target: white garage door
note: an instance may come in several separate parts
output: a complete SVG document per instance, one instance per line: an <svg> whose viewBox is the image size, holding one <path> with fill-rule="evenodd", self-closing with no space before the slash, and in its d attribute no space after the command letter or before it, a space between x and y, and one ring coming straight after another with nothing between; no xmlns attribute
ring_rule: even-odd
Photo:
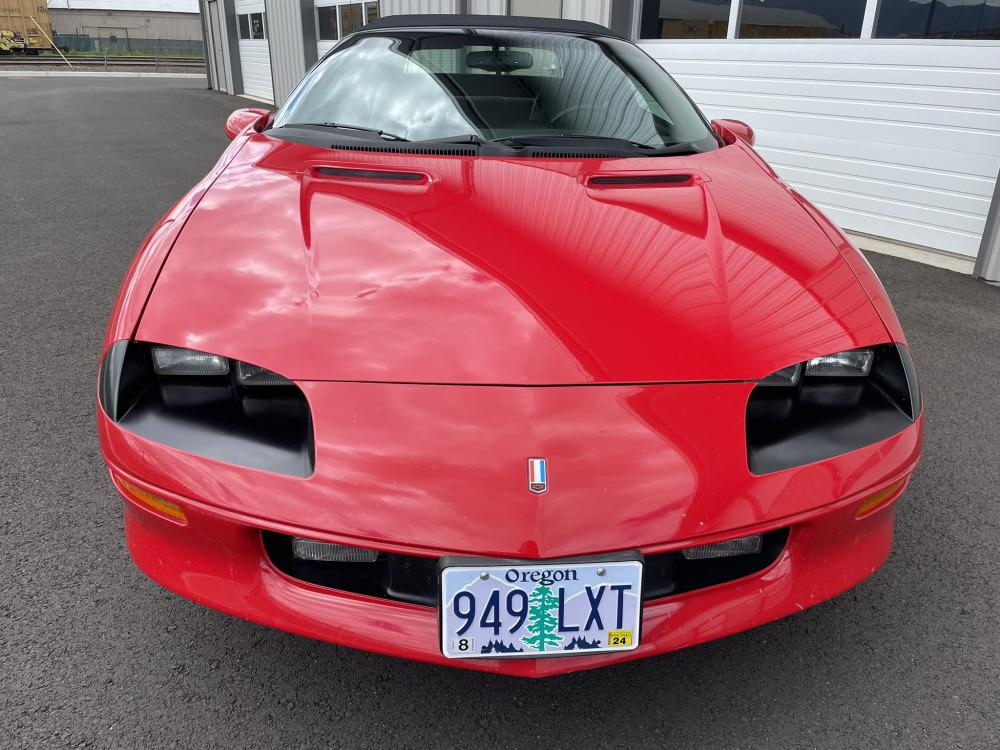
<svg viewBox="0 0 1000 750"><path fill-rule="evenodd" d="M317 23L317 47L318 57L322 58L337 42L341 38L379 17L379 5L378 1L356 2L349 0L315 0Z"/></svg>
<svg viewBox="0 0 1000 750"><path fill-rule="evenodd" d="M239 39L239 50L244 93L273 103L273 92L271 74L269 45L267 39L267 22L263 0L236 0L235 7L237 16Z"/></svg>
<svg viewBox="0 0 1000 750"><path fill-rule="evenodd" d="M644 43L643 47L672 73L709 117L733 117L747 121L757 132L758 150L784 178L846 229L975 258L979 246L1000 161L1000 41L948 42L933 40L823 41L794 42L779 40L764 42L749 39L724 42L675 40Z"/></svg>

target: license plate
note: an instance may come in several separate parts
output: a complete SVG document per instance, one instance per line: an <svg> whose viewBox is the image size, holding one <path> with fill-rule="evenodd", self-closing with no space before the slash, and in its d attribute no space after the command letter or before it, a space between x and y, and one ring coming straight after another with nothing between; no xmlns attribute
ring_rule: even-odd
<svg viewBox="0 0 1000 750"><path fill-rule="evenodd" d="M441 573L441 641L443 654L450 658L542 657L579 655L633 650L638 646L641 611L642 563L636 559L537 564L464 560L457 564L445 561Z"/></svg>

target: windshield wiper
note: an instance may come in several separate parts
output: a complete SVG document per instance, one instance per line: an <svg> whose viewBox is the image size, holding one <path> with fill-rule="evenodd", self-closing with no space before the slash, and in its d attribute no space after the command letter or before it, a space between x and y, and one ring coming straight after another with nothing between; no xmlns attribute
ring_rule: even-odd
<svg viewBox="0 0 1000 750"><path fill-rule="evenodd" d="M389 132L381 129L353 125L342 123L329 122L313 123L297 122L295 123L287 123L280 127L312 127L351 130L362 132L374 133L388 140L399 141L408 141L409 139Z"/></svg>
<svg viewBox="0 0 1000 750"><path fill-rule="evenodd" d="M649 148L646 145L625 139L616 137L580 134L539 133L535 134L517 135L491 139L490 143L498 143L510 145L548 145L550 141L560 141L570 139L620 143L636 148ZM544 142L539 144L538 141Z"/></svg>
<svg viewBox="0 0 1000 750"><path fill-rule="evenodd" d="M642 156L650 156L691 155L705 153L694 142L680 142L661 147L642 146L643 151Z"/></svg>
<svg viewBox="0 0 1000 750"><path fill-rule="evenodd" d="M431 143L454 144L470 144L480 146L486 142L480 136L471 133L457 136L442 138L435 138L419 141L417 143Z"/></svg>

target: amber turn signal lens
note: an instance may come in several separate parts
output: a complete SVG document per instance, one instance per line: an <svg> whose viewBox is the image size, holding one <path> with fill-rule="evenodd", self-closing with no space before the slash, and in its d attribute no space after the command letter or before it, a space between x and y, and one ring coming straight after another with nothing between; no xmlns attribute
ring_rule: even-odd
<svg viewBox="0 0 1000 750"><path fill-rule="evenodd" d="M122 477L118 477L119 483L130 495L143 504L175 520L186 523L188 518L180 506L164 498L137 486Z"/></svg>
<svg viewBox="0 0 1000 750"><path fill-rule="evenodd" d="M860 518L873 512L895 498L900 493L907 480L900 480L871 495L861 502L856 512L856 518Z"/></svg>

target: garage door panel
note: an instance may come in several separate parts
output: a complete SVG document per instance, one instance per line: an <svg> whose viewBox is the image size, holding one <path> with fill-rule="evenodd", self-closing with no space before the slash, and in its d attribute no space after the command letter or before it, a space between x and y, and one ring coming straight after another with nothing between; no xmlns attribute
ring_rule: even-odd
<svg viewBox="0 0 1000 750"><path fill-rule="evenodd" d="M932 86L925 83L917 87L906 85L833 81L817 78L813 80L778 78L758 78L741 75L684 75L674 76L689 91L717 92L732 95L748 95L775 96L806 100L831 101L840 105L885 106L892 115L898 106L909 105L926 111L953 110L962 113L970 112L1000 117L1000 90L980 90L952 87ZM927 108L927 97L934 97L934 107ZM965 79L963 87L969 83Z"/></svg>
<svg viewBox="0 0 1000 750"><path fill-rule="evenodd" d="M733 117L746 121L760 131L790 131L816 136L836 135L841 138L870 142L907 145L915 147L932 148L948 152L978 154L1000 154L1000 131L966 130L942 126L873 120L832 115L811 114L741 106L736 102L729 104L720 101L714 104L704 103L701 109L712 118Z"/></svg>
<svg viewBox="0 0 1000 750"><path fill-rule="evenodd" d="M897 241L920 246L946 249L952 253L973 257L977 254L980 242L980 235L956 231L933 225L901 220L879 214L853 210L814 201L819 208L834 222L843 227L848 227L853 231L880 237L890 237Z"/></svg>
<svg viewBox="0 0 1000 750"><path fill-rule="evenodd" d="M991 195L1000 163L1000 155L992 157L972 153L950 152L921 145L916 147L892 143L880 143L845 139L841 137L809 135L801 133L770 130L763 134L758 132L758 147L762 153L771 149L797 152L801 154L836 157L850 164L872 163L874 170L885 165L908 168L903 181L910 182L915 179L909 172L924 172L921 184L935 185L939 179L944 179L947 190L947 179L958 178L965 187L953 189L978 195ZM747 120L751 125L755 124L753 120Z"/></svg>
<svg viewBox="0 0 1000 750"><path fill-rule="evenodd" d="M643 43L643 47L682 83L709 118L732 117L747 121L756 130L758 149L778 172L829 211L845 228L975 256L983 218L1000 166L1000 41L853 40L789 42L783 40L673 41Z"/></svg>
<svg viewBox="0 0 1000 750"><path fill-rule="evenodd" d="M992 66L983 63L996 55L1000 47L1000 41L983 40L976 44L961 43L943 44L924 40L857 42L842 40L831 42L812 40L801 42L742 40L731 42L691 42L680 40L644 43L644 47L655 59L672 60L709 61L736 64L742 67L748 64L774 64L784 66L819 66L826 65L839 69L849 65L864 69L891 67L898 67L928 70L990 70Z"/></svg>
<svg viewBox="0 0 1000 750"><path fill-rule="evenodd" d="M273 102L273 91L270 61L269 44L266 39L240 39L238 44L243 83L243 93ZM236 16L240 15L265 12L264 0L235 0L234 5Z"/></svg>
<svg viewBox="0 0 1000 750"><path fill-rule="evenodd" d="M807 85L811 82L827 85L831 82L864 85L889 85L910 90L909 97L916 102L922 98L919 89L927 89L923 94L936 96L939 90L960 90L972 92L1000 92L1000 71L986 68L972 69L897 66L893 65L867 66L854 65L846 61L840 64L820 65L811 63L763 62L752 60L737 61L661 59L661 64L679 80L686 78L716 79L721 87L731 80L750 79L763 79L779 82L802 82ZM995 55L1000 56L1000 48L992 48Z"/></svg>
<svg viewBox="0 0 1000 750"><path fill-rule="evenodd" d="M772 166L779 167L783 178L796 185L807 185L850 193L855 195L901 202L906 204L967 214L980 220L985 220L990 204L990 197L978 197L909 185L883 180L849 176L807 168L794 167L772 161Z"/></svg>
<svg viewBox="0 0 1000 750"><path fill-rule="evenodd" d="M337 40L319 40L317 43L317 50L318 58L322 58L324 56L337 44Z"/></svg>
<svg viewBox="0 0 1000 750"><path fill-rule="evenodd" d="M988 179L935 170L919 169L892 164L862 160L855 155L841 157L770 147L762 147L757 150L774 168L783 173L794 168L850 178L860 178L885 182L895 186L899 185L926 189L933 193L942 192L974 199L988 203L992 195L993 183Z"/></svg>
<svg viewBox="0 0 1000 750"><path fill-rule="evenodd" d="M259 40L240 40L239 47L242 72L244 93L271 101L273 101L273 94L268 41Z"/></svg>
<svg viewBox="0 0 1000 750"><path fill-rule="evenodd" d="M767 95L693 88L687 91L697 101L707 106L726 106L762 111L777 112L784 115L813 115L838 119L846 118L863 120L876 124L888 123L898 127L903 124L936 126L969 130L979 130L1000 134L1000 111L948 108L936 106L866 102L787 95Z"/></svg>
<svg viewBox="0 0 1000 750"><path fill-rule="evenodd" d="M961 233L982 234L986 217L977 217L964 212L955 212L915 205L897 200L878 198L789 181L793 186L809 199L821 204L857 211L867 212L889 218L929 225L947 227Z"/></svg>

